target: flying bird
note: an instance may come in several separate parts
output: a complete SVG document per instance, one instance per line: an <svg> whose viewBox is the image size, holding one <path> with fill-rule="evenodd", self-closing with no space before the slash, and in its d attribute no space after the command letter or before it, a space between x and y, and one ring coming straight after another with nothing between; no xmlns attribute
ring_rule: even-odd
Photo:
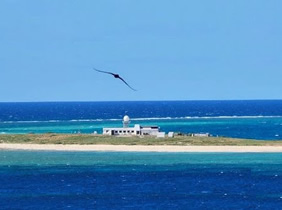
<svg viewBox="0 0 282 210"><path fill-rule="evenodd" d="M122 81L131 89L134 91L138 91L137 90L133 88L121 77L117 74L111 72L103 71L93 68L94 70L98 72L103 73L109 74L114 76L114 78L120 79Z"/></svg>

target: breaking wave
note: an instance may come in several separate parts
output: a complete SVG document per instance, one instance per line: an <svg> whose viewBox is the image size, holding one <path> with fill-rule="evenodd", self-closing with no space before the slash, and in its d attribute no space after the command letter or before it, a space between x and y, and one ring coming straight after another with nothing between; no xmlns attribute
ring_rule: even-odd
<svg viewBox="0 0 282 210"><path fill-rule="evenodd" d="M159 117L139 118L132 118L129 120L134 121L141 121L166 120L180 120L199 119L245 119L264 118L282 118L282 116L264 116L260 115L258 116L195 116L175 117ZM120 121L123 119L118 118L115 118L111 119L82 119L62 120L51 120L41 121L37 120L31 121L0 121L0 123L53 123L72 122L97 122L116 121Z"/></svg>

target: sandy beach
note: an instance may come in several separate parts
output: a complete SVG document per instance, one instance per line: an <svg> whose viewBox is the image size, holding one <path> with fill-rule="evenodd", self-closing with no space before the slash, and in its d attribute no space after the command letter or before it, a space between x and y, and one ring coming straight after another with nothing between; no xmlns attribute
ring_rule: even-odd
<svg viewBox="0 0 282 210"><path fill-rule="evenodd" d="M247 153L254 152L282 152L282 146L170 146L166 145L158 146L126 145L65 145L43 144L12 144L2 143L0 146L0 150L28 150L51 151L105 151L110 152L108 151L123 152L236 152L240 153L249 152Z"/></svg>

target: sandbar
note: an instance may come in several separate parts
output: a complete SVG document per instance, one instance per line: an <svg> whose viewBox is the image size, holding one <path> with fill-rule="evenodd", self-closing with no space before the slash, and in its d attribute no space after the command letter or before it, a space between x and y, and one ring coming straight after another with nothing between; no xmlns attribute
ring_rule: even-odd
<svg viewBox="0 0 282 210"><path fill-rule="evenodd" d="M26 150L49 151L87 151L122 152L209 152L222 153L226 152L243 153L260 153L258 152L267 153L278 153L282 152L282 146L185 146L163 145L88 145L66 144L28 144L6 143L0 143L0 150Z"/></svg>

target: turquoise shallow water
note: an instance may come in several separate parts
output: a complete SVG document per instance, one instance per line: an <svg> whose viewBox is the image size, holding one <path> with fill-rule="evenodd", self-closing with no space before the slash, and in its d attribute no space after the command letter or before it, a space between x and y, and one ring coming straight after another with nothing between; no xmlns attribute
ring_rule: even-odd
<svg viewBox="0 0 282 210"><path fill-rule="evenodd" d="M242 154L232 153L169 153L101 152L47 152L25 151L0 151L0 209L59 209L63 208L78 209L190 209L274 209L280 209L282 204L282 153L246 153Z"/></svg>
<svg viewBox="0 0 282 210"><path fill-rule="evenodd" d="M266 166L270 164L276 164L282 167L282 153L244 153L240 154L236 153L173 153L151 152L71 152L39 151L12 151L2 150L0 153L0 166L14 165L21 166L29 165L34 166L39 165L43 166L74 165L117 165L153 165L151 166L166 165L191 164L230 164L234 165L247 164L259 165L261 164Z"/></svg>

